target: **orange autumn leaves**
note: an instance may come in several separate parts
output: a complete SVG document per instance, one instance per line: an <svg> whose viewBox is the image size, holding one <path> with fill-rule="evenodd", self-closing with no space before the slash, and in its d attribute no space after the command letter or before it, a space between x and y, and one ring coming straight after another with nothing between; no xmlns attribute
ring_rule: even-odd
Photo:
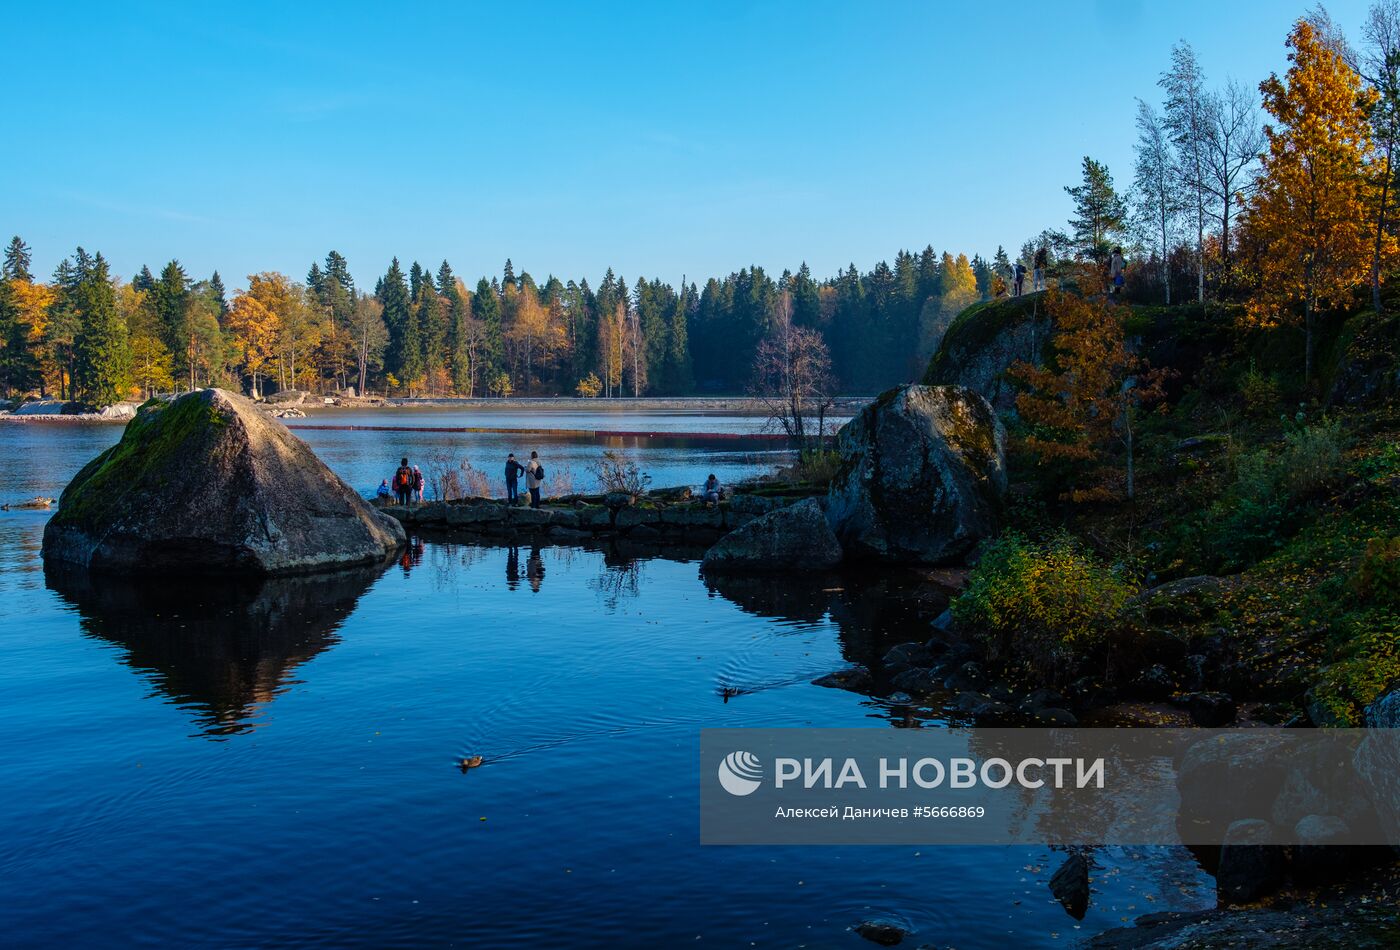
<svg viewBox="0 0 1400 950"><path fill-rule="evenodd" d="M1134 497L1134 419L1140 405L1161 399L1167 371L1153 369L1128 349L1120 314L1128 310L1101 297L1090 298L1052 288L1047 295L1047 306L1055 328L1044 365L1018 362L1007 373L1027 388L1017 396L1016 406L1028 429L1019 444L1042 464L1059 465L1063 472L1063 497L1076 502ZM1122 448L1121 464L1115 455Z"/></svg>
<svg viewBox="0 0 1400 950"><path fill-rule="evenodd" d="M1265 108L1275 121L1264 127L1269 149L1263 157L1257 190L1247 208L1246 239L1258 247L1260 288L1248 304L1249 319L1262 326L1296 321L1300 310L1306 334L1305 377L1313 377L1314 327L1318 310L1346 300L1356 287L1367 281L1378 232L1383 259L1395 255L1395 239L1375 227L1381 168L1373 149L1368 118L1377 97L1339 52L1305 20L1298 21L1288 39L1290 68L1282 79L1275 75L1260 84Z"/></svg>

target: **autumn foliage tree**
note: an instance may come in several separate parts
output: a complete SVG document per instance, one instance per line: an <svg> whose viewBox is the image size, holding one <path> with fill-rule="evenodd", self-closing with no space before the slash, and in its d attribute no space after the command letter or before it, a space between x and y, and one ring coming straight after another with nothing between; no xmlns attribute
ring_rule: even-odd
<svg viewBox="0 0 1400 950"><path fill-rule="evenodd" d="M1054 328L1045 365L1017 362L1008 373L1027 388L1017 396L1017 408L1029 429L1021 444L1042 465L1059 466L1064 498L1073 501L1109 500L1134 496L1134 440L1136 415L1141 404L1161 399L1166 374L1149 366L1127 348L1122 322L1127 306L1113 304L1103 297L1086 297L1053 288L1047 294L1047 308ZM1120 469L1114 459L1118 447L1124 451L1124 466ZM1094 272L1086 268L1079 286L1087 286Z"/></svg>
<svg viewBox="0 0 1400 950"><path fill-rule="evenodd" d="M1282 80L1275 74L1259 85L1266 110L1275 120L1264 127L1268 146L1258 187L1251 203L1246 224L1250 239L1263 248L1259 257L1260 287L1249 302L1248 315L1258 325L1269 326L1301 320L1305 335L1304 377L1310 380L1314 374L1315 330L1319 310L1345 299L1370 276L1374 237L1369 226L1374 157L1368 118L1377 97L1339 52L1306 20L1298 20L1288 40L1290 67ZM1383 256L1390 259L1394 251L1394 237L1382 234Z"/></svg>

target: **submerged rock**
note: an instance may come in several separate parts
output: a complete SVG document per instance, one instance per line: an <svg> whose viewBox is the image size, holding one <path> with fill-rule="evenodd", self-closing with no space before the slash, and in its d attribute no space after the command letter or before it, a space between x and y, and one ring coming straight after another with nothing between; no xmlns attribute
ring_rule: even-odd
<svg viewBox="0 0 1400 950"><path fill-rule="evenodd" d="M909 385L892 389L862 409L837 435L841 466L831 485L826 514L847 554L911 563L940 564L957 560L996 531L1006 484L1003 428L986 399L965 387Z"/></svg>
<svg viewBox="0 0 1400 950"><path fill-rule="evenodd" d="M264 575L305 572L381 562L405 543L405 534L398 522L376 510L333 473L302 441L244 397L207 388L166 403L149 403L127 427L120 442L86 465L66 488L44 534L44 559L102 571L133 573L243 573Z"/></svg>
<svg viewBox="0 0 1400 950"><path fill-rule="evenodd" d="M720 539L705 555L703 566L706 570L785 571L826 570L835 566L842 560L842 550L817 500L807 499L795 505L773 511L751 521Z"/></svg>
<svg viewBox="0 0 1400 950"><path fill-rule="evenodd" d="M1082 920L1087 912L1090 896L1089 863L1081 853L1072 853L1052 876L1049 886L1052 893L1070 916L1077 920Z"/></svg>
<svg viewBox="0 0 1400 950"><path fill-rule="evenodd" d="M891 918L872 918L863 921L854 927L855 932L866 939L880 946L894 946L900 944L912 932L904 922Z"/></svg>

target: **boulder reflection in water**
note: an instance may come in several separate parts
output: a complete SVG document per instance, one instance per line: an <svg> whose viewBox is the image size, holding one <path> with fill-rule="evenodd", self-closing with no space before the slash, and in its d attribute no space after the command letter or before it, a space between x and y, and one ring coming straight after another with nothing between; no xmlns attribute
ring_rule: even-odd
<svg viewBox="0 0 1400 950"><path fill-rule="evenodd" d="M382 570L379 566L324 574L217 583L186 581L176 584L121 581L60 568L45 570L46 585L78 612L83 634L124 648L124 662L142 674L174 703L192 711L202 735L219 737L251 730L260 709L291 685L290 671L338 642L337 629Z"/></svg>

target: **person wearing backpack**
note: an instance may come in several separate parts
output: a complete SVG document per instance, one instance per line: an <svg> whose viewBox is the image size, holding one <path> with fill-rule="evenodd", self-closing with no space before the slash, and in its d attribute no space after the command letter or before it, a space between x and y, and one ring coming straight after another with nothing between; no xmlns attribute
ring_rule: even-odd
<svg viewBox="0 0 1400 950"><path fill-rule="evenodd" d="M530 461L526 469L526 483L530 498L530 508L540 509L541 501L541 487L545 477L545 470L538 460L538 455L537 451L532 451Z"/></svg>
<svg viewBox="0 0 1400 950"><path fill-rule="evenodd" d="M526 472L526 468L517 461L514 453L509 453L505 465L505 481L508 505L515 506L518 502L518 477Z"/></svg>
<svg viewBox="0 0 1400 950"><path fill-rule="evenodd" d="M393 488L397 504L404 506L409 504L412 487L413 474L406 457L401 459L401 463L393 478Z"/></svg>

